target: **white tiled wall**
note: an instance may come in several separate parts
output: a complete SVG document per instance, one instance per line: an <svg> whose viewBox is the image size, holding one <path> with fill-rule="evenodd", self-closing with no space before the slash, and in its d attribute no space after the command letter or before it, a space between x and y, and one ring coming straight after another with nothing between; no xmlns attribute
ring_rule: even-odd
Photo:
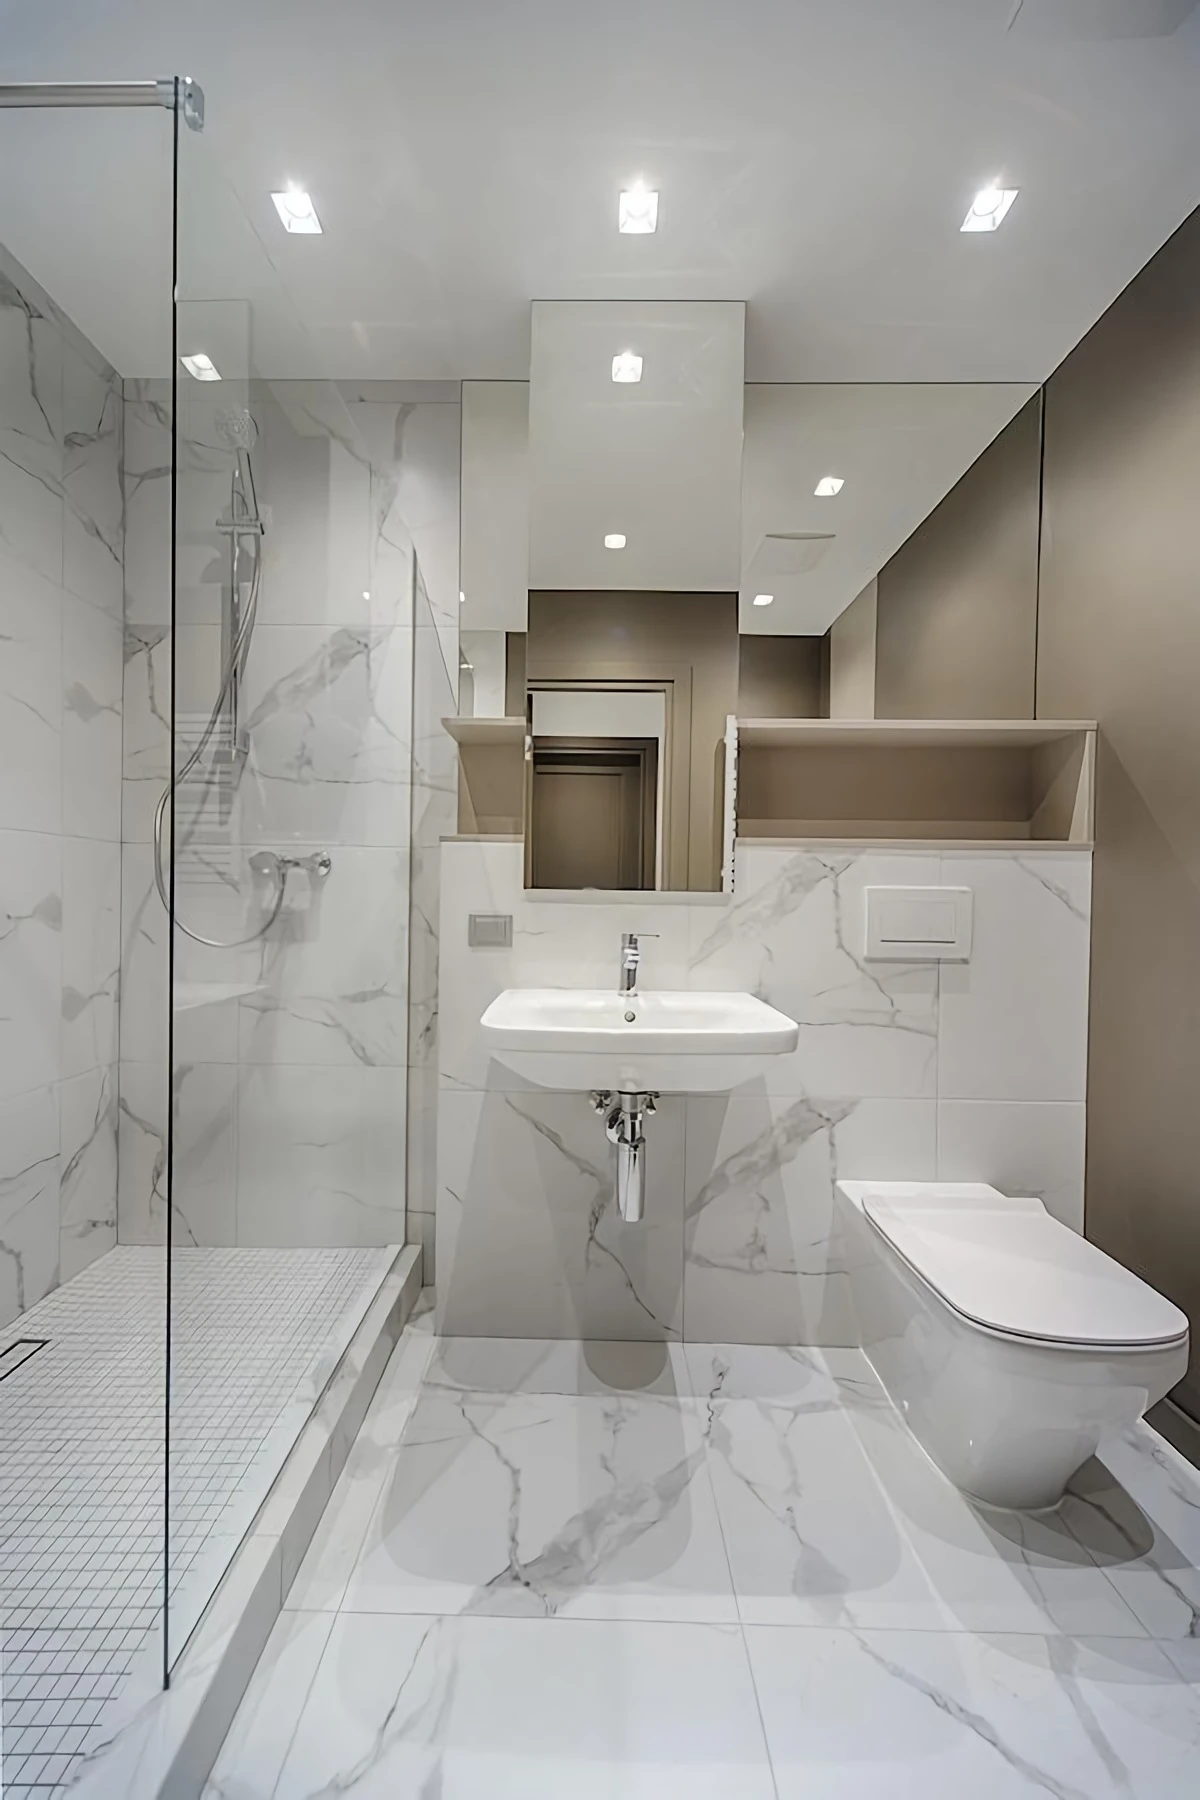
<svg viewBox="0 0 1200 1800"><path fill-rule="evenodd" d="M195 1244L366 1245L404 1241L409 1055L420 1069L436 1036L436 876L421 851L447 827L438 794L452 797L431 722L454 709L457 632L458 404L443 398L424 400L315 382L282 382L251 391L256 482L267 523L259 614L241 702L251 747L231 827L233 892L178 879L178 915L204 935L231 939L254 930L270 892L250 875L249 857L260 845L301 855L328 849L333 869L323 884L292 875L283 914L266 938L236 950L177 943L176 983L242 990L175 1016L176 1197L186 1237ZM166 1078L166 919L152 885L151 817L168 768L170 639L161 570L169 567L169 414L158 391L141 386L128 393L125 798L120 1229L123 1242L160 1242ZM228 506L232 458L215 417L192 405L180 484L184 546L177 610L177 710L207 709L215 689L225 551L214 521ZM418 908L410 994L410 875Z"/></svg>
<svg viewBox="0 0 1200 1800"><path fill-rule="evenodd" d="M443 1330L463 1335L657 1338L840 1345L854 1339L846 1285L831 1244L834 1183L842 1177L974 1179L1041 1195L1056 1216L1081 1229L1091 860L1086 852L795 851L746 843L739 846L735 898L595 906L524 898L521 845L443 845L437 1303ZM799 1047L730 1095L665 1100L649 1129L646 1225L626 1228L613 1216L610 1150L584 1096L535 1089L485 1056L477 1023L489 1000L506 985L611 986L621 931L660 932L644 943L644 985L754 991L800 1022ZM974 949L967 965L896 965L864 961L864 887L877 883L970 886L976 900ZM468 950L466 920L471 911L513 913L512 950Z"/></svg>
<svg viewBox="0 0 1200 1800"><path fill-rule="evenodd" d="M120 879L122 416L120 384L110 368L19 266L0 254L0 1329L116 1241L116 1086Z"/></svg>

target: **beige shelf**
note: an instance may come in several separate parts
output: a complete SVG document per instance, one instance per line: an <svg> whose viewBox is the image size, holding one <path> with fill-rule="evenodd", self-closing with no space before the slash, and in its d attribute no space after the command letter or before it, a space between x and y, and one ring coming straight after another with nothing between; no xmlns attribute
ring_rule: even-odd
<svg viewBox="0 0 1200 1800"><path fill-rule="evenodd" d="M1097 729L1093 721L986 721L872 720L856 721L817 719L771 720L741 719L737 721L739 747L914 749L989 748L1012 749L1031 748L1052 744Z"/></svg>
<svg viewBox="0 0 1200 1800"><path fill-rule="evenodd" d="M472 838L504 838L522 835L524 825L526 721L522 718L451 718L441 721L459 747L458 834Z"/></svg>
<svg viewBox="0 0 1200 1800"><path fill-rule="evenodd" d="M1087 721L746 720L737 721L737 837L745 841L807 844L1014 847L1026 844L1088 846L1092 841L1095 725Z"/></svg>
<svg viewBox="0 0 1200 1800"><path fill-rule="evenodd" d="M446 717L440 721L448 733L459 745L505 745L518 744L523 748L527 726L524 718Z"/></svg>

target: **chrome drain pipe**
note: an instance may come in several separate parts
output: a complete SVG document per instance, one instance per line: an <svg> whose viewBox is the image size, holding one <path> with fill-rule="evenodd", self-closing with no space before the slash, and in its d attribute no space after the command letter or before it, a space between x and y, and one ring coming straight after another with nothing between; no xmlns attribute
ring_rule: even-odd
<svg viewBox="0 0 1200 1800"><path fill-rule="evenodd" d="M655 1112L657 1096L651 1093L622 1091L614 1098L611 1092L597 1092L590 1095L594 1110L605 1118L606 1136L615 1147L616 1163L616 1196L619 1215L624 1222L635 1223L642 1221L644 1210L646 1144L644 1133L644 1119Z"/></svg>

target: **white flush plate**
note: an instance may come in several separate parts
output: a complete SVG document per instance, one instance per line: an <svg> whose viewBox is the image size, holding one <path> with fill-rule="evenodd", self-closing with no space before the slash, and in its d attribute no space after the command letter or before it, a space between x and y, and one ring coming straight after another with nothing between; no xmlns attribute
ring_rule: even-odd
<svg viewBox="0 0 1200 1800"><path fill-rule="evenodd" d="M973 919L973 891L965 887L867 886L866 891L866 959L912 962L949 960L968 961L971 952Z"/></svg>

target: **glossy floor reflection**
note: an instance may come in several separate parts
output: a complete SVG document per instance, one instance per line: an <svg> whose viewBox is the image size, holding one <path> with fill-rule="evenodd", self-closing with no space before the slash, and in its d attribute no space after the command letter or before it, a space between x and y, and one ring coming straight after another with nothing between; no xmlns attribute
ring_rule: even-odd
<svg viewBox="0 0 1200 1800"><path fill-rule="evenodd" d="M1059 1514L1025 1519L976 1510L943 1481L904 1431L859 1352L433 1339L428 1313L402 1339L212 1775L207 1800L306 1800L319 1796L435 1795L442 1800L674 1800L676 1796L850 1800L1050 1794L1061 1800L1191 1800L1200 1750L1200 1479L1152 1434L1140 1429L1085 1471Z"/></svg>

